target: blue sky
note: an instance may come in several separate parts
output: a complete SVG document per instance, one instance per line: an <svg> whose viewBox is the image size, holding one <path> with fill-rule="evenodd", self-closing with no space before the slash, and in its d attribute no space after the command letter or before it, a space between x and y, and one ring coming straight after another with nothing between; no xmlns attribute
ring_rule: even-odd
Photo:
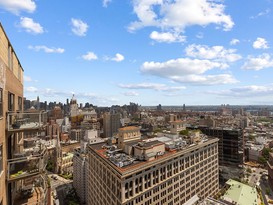
<svg viewBox="0 0 273 205"><path fill-rule="evenodd" d="M89 102L99 106L118 104L122 105L134 102L144 105L180 105L184 104L189 105L250 104L273 104L273 54L272 50L273 42L273 0L245 0L235 1L213 0L76 0L63 1L43 0L0 0L0 20L6 32L25 71L24 76L24 95L29 99L35 99L39 94L41 101L59 101L64 102L74 94L79 102Z"/></svg>

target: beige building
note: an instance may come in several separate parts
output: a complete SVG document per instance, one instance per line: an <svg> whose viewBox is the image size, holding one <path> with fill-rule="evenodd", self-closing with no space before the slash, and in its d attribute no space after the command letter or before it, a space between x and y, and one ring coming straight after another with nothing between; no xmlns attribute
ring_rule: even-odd
<svg viewBox="0 0 273 205"><path fill-rule="evenodd" d="M197 144L186 145L175 149L166 150L163 143L156 140L152 141L138 141L125 142L124 150L114 148L115 144L109 149L102 143L88 146L87 156L88 160L87 167L87 204L90 205L141 205L181 205L196 195L201 199L212 196L218 192L219 185L218 168L218 139L203 139ZM147 151L146 158L136 160L140 150ZM126 146L131 146L131 155L126 154L129 148Z"/></svg>
<svg viewBox="0 0 273 205"><path fill-rule="evenodd" d="M44 173L46 156L46 148L40 144L36 136L29 133L37 133L44 124L44 116L42 112L25 113L23 110L23 70L10 42L0 22L0 204L9 205L34 204L32 203L46 204L47 198L47 187Z"/></svg>
<svg viewBox="0 0 273 205"><path fill-rule="evenodd" d="M125 143L131 142L134 141L140 140L141 138L140 128L138 127L133 126L129 126L127 127L119 128L118 131L118 135L117 144L120 149L124 149L125 147Z"/></svg>

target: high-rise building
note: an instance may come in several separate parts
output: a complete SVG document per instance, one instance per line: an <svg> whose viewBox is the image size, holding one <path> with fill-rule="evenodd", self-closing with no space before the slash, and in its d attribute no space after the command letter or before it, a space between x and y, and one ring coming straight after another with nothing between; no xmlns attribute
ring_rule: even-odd
<svg viewBox="0 0 273 205"><path fill-rule="evenodd" d="M233 178L240 176L243 172L242 166L245 159L244 152L244 136L243 131L242 129L228 128L211 128L199 127L200 130L205 134L209 136L218 138L219 140L219 151L218 149L219 154L220 182L223 183L227 181L228 179Z"/></svg>
<svg viewBox="0 0 273 205"><path fill-rule="evenodd" d="M120 116L120 114L118 113L108 112L103 114L103 127L104 137L107 138L113 137L113 135L117 133L119 128L121 127Z"/></svg>
<svg viewBox="0 0 273 205"><path fill-rule="evenodd" d="M75 117L75 116L79 115L79 111L77 101L74 97L74 94L70 102L70 115L71 117Z"/></svg>
<svg viewBox="0 0 273 205"><path fill-rule="evenodd" d="M137 136L138 130L131 127L122 130L123 134L119 136L123 138L122 140L118 139L118 147L114 144L106 146L104 143L89 145L87 149L87 156L88 160L87 167L87 203L90 205L98 205L102 204L107 205L135 205L139 204L152 205L161 205L166 204L181 205L195 197L202 199L208 196L212 196L218 192L219 183L218 180L218 139L206 139L194 144L182 146L182 144L176 144L177 149L167 149L167 144L157 140L140 141Z"/></svg>
<svg viewBox="0 0 273 205"><path fill-rule="evenodd" d="M86 167L86 163L87 157L86 159L86 154L85 150L79 148L74 150L73 163L73 186L75 189L79 197L82 204L83 204L86 202L87 190L87 184Z"/></svg>
<svg viewBox="0 0 273 205"><path fill-rule="evenodd" d="M6 205L37 204L47 204L47 182L45 172L45 164L47 153L46 148L37 139L37 133L43 126L46 119L43 112L29 112L27 113L23 111L23 70L19 60L0 22L0 204Z"/></svg>
<svg viewBox="0 0 273 205"><path fill-rule="evenodd" d="M244 140L243 131L242 129L222 128L211 128L199 127L200 130L205 134L209 136L218 138L219 140L219 165L227 166L231 166L238 167L238 165L242 165L244 161Z"/></svg>

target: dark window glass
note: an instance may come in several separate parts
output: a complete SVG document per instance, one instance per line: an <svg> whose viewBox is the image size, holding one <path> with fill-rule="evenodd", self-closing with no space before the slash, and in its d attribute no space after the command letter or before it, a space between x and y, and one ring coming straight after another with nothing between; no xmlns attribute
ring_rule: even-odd
<svg viewBox="0 0 273 205"><path fill-rule="evenodd" d="M14 94L10 93L8 95L8 110L10 111L14 111Z"/></svg>

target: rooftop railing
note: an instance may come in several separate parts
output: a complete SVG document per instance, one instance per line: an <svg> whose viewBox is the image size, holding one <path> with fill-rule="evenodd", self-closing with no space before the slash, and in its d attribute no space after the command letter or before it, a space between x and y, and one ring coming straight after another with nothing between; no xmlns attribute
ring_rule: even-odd
<svg viewBox="0 0 273 205"><path fill-rule="evenodd" d="M41 148L41 149L30 151L32 152L23 152L15 154L13 159L8 159L7 162L8 173L7 176L8 181L11 181L18 180L37 175L38 174L43 173L45 169L47 161L47 152L46 148Z"/></svg>
<svg viewBox="0 0 273 205"><path fill-rule="evenodd" d="M43 128L47 121L47 112L43 111L39 111L41 112L8 112L7 115L7 131L12 132L21 132L25 131L38 130L42 128Z"/></svg>

